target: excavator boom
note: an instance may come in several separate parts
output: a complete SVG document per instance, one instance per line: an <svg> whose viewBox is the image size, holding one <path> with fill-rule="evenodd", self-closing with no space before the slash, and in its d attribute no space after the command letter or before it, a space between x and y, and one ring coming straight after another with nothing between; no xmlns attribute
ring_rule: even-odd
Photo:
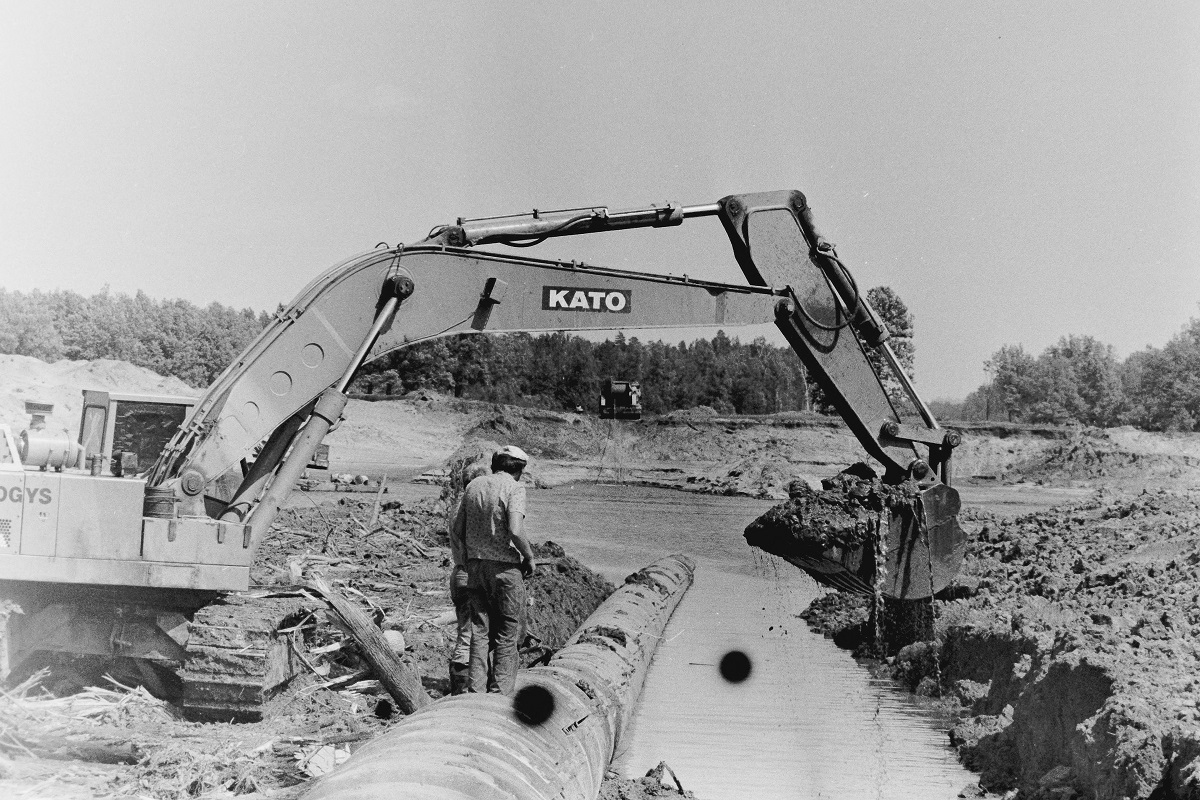
<svg viewBox="0 0 1200 800"><path fill-rule="evenodd" d="M411 343L459 333L736 326L771 322L781 293L768 287L739 286L503 255L464 249L421 244L367 253L336 266L282 312L240 358L211 387L153 471L152 485L180 480L182 502L201 496L213 482L250 454L255 446L358 366ZM405 280L413 289L370 341L389 280ZM365 357L358 352L362 344L369 344Z"/></svg>

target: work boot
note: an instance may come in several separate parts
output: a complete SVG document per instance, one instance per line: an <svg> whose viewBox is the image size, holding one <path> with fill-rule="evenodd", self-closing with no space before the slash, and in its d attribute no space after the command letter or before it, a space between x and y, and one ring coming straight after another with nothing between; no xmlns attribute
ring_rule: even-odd
<svg viewBox="0 0 1200 800"><path fill-rule="evenodd" d="M456 695L463 694L468 691L470 675L470 671L469 664L463 663L449 662L450 695Z"/></svg>

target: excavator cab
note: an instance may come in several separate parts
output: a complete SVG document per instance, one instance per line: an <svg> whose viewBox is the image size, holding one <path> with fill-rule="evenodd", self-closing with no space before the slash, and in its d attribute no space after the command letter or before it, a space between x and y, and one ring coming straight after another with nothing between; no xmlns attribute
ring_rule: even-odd
<svg viewBox="0 0 1200 800"><path fill-rule="evenodd" d="M84 389L79 443L83 446L85 463L94 456L100 456L100 474L119 476L135 474L147 468L155 461L178 430L197 401L193 397L128 394Z"/></svg>

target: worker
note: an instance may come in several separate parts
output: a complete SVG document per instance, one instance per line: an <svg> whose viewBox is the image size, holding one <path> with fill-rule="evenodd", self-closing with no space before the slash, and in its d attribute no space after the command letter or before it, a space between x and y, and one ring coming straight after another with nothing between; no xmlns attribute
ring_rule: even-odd
<svg viewBox="0 0 1200 800"><path fill-rule="evenodd" d="M449 532L450 547L453 564L450 579L449 593L455 610L457 627L455 641L449 663L450 694L455 695L466 693L469 686L469 669L472 622L467 567L466 544L461 532L456 533L453 523ZM450 517L452 524L462 506L462 490L475 478L489 473L488 465L477 461L463 470L461 482L457 484L459 499Z"/></svg>
<svg viewBox="0 0 1200 800"><path fill-rule="evenodd" d="M525 490L520 481L529 459L525 451L508 444L492 456L492 474L475 478L468 485L452 526L452 539L456 537L465 542L472 624L469 691L477 693L489 692L514 696L518 657L518 645L525 626L526 598L525 580L537 569L531 547L523 532L525 512Z"/></svg>

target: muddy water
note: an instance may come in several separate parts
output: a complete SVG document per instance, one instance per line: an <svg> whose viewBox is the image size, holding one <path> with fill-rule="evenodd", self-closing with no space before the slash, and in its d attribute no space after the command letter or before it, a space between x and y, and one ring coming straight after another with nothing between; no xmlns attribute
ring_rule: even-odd
<svg viewBox="0 0 1200 800"><path fill-rule="evenodd" d="M814 633L796 616L820 591L809 578L788 564L746 547L740 535L746 524L772 504L768 501L696 495L637 487L583 485L529 494L529 532L534 539L553 539L614 581L663 555L682 552L697 558L696 580L665 632L630 731L626 731L616 767L634 777L666 759L686 787L705 800L729 797L786 798L952 798L977 779L958 765L940 725L884 682L874 680L844 652ZM735 648L749 654L753 666L749 679L735 685L722 679L716 666L723 654Z"/></svg>

